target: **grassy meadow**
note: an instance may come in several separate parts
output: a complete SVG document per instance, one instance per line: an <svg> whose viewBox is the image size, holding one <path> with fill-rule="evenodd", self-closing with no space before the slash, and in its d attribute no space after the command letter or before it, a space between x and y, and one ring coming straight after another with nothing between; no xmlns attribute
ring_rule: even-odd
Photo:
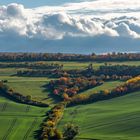
<svg viewBox="0 0 140 140"><path fill-rule="evenodd" d="M84 105L80 105L73 107L67 108L65 111L64 116L60 123L59 124L59 128L63 129L64 124L69 123L73 123L78 125L80 130L80 132L78 136L77 135L77 140L85 140L83 139L92 140L139 140L140 138L140 107L139 109L140 103L140 92L136 92L122 97L115 98L110 100L102 101L95 103Z"/></svg>
<svg viewBox="0 0 140 140"><path fill-rule="evenodd" d="M85 91L80 93L81 94L87 94L99 92L99 91L104 90L106 89L111 90L117 86L118 86L124 82L120 81L111 81L109 82L105 82L101 85L91 89Z"/></svg>
<svg viewBox="0 0 140 140"><path fill-rule="evenodd" d="M0 140L35 140L35 136L36 131L40 129L40 126L44 118L46 113L49 109L50 108L44 108L31 106L17 103L5 98L5 97L0 96ZM48 93L44 91L43 85L44 86L49 80L50 79L40 77L36 78L28 77L22 77L12 76L16 73L17 69L13 68L1 68L0 71L0 79L3 80L8 80L8 85L13 88L16 92L20 92L24 95L32 95L33 100L34 99L43 100L44 98L44 102L53 102L52 98L48 98Z"/></svg>
<svg viewBox="0 0 140 140"><path fill-rule="evenodd" d="M61 61L37 61L38 64L39 63L45 63L43 64L48 63L46 64L51 63L53 63L62 64L64 69L83 69L87 67L88 65L92 63L95 69L97 69L101 66L106 64L109 65L127 65L134 66L138 66L140 65L140 61L130 61L122 62L124 61L120 62L119 61L117 62L73 62L69 61L71 62L67 61L69 62L65 61L67 62ZM0 69L1 74L4 74L2 75L9 73L9 74L13 73L14 74L16 70L20 69L18 68L19 69L11 68L4 68ZM1 62L0 63L4 63L8 64L9 62ZM36 63L36 62L29 62L32 63ZM14 62L10 62L11 63L16 63ZM23 68L22 68L23 70L25 69ZM22 63L24 62L19 62Z"/></svg>
<svg viewBox="0 0 140 140"><path fill-rule="evenodd" d="M58 125L61 130L65 124L70 123L78 124L80 131L79 135L76 138L76 140L140 140L140 107L140 92L135 92L125 96L112 99L84 105L80 105L73 107L66 108L62 119ZM0 96L0 140L36 140L35 135L37 131L44 118L46 113L50 108L44 108L31 106L14 102L4 97ZM45 90L44 85L48 83L51 79L44 77L20 77L14 76L17 70L21 70L22 69L11 68L0 68L0 80L8 80L8 85L15 91L23 94L24 95L31 95L33 99L48 103L52 106L57 102L49 96L49 92ZM109 82L106 82L102 85L86 91L80 94L88 94L102 90L107 89L111 90L122 83L121 81L113 81ZM64 69L83 69L87 67L91 62L59 62L55 61L54 63L59 63L64 65ZM140 61L131 61L129 62L107 62L108 65L136 65L136 66L140 65ZM96 70L102 65L104 65L104 62L98 63L93 61L93 66ZM47 61L43 63L48 63Z"/></svg>
<svg viewBox="0 0 140 140"><path fill-rule="evenodd" d="M35 131L37 131L40 127L40 125L43 119L45 114L49 108L43 108L26 105L13 102L5 98L0 96L0 133L0 140L16 140L20 139L27 140L34 140L35 138Z"/></svg>

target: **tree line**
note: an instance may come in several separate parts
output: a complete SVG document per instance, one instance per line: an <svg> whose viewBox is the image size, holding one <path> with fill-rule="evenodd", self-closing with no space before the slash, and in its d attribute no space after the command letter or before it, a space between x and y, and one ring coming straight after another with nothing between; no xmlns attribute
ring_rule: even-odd
<svg viewBox="0 0 140 140"><path fill-rule="evenodd" d="M112 98L122 96L135 91L139 91L140 89L140 76L138 76L128 80L123 84L115 88L110 91L106 89L107 90L101 90L101 91L97 93L85 94L78 94L71 97L69 97L69 99L54 106L51 110L47 112L46 117L41 126L39 137L40 140L71 140L77 135L79 131L78 126L71 124L66 125L63 131L58 130L57 125L61 119L63 115L65 107L73 106L75 105L91 103L103 100L111 99ZM67 81L68 83L68 79L64 79L63 77L62 81L58 81L64 83L65 85Z"/></svg>
<svg viewBox="0 0 140 140"><path fill-rule="evenodd" d="M17 71L17 76L26 76L37 77L39 76L53 78L70 77L70 78L85 77L101 77L105 79L110 79L114 80L115 79L119 79L121 80L130 78L135 76L140 75L140 66L136 66L120 65L103 65L98 68L99 69L94 69L92 65L90 64L87 68L79 70L77 69L66 70L62 69L46 70L23 70Z"/></svg>
<svg viewBox="0 0 140 140"><path fill-rule="evenodd" d="M109 66L100 66L98 70L95 71L95 75L101 75L101 74L110 76L115 75L120 76L124 76L128 75L131 76L135 76L140 75L140 66L135 66L121 65L113 65Z"/></svg>
<svg viewBox="0 0 140 140"><path fill-rule="evenodd" d="M99 79L89 78L84 77L74 78L61 77L60 79L56 80L51 80L46 86L47 89L53 94L60 97L65 100L69 99L69 97L72 97L79 93L89 89L92 88L93 88L102 84L103 84L103 81Z"/></svg>
<svg viewBox="0 0 140 140"><path fill-rule="evenodd" d="M72 140L78 133L78 127L74 125L70 124L68 124L64 127L64 131L63 132L57 129L59 128L56 127L58 123L61 119L63 115L63 114L66 104L65 102L62 102L54 106L51 110L47 112L46 117L43 122L41 126L41 128L39 138L41 140Z"/></svg>
<svg viewBox="0 0 140 140"><path fill-rule="evenodd" d="M16 74L17 76L30 77L42 77L55 78L59 78L63 76L63 70L58 69L52 70L47 69L49 70L40 70L42 69L38 70L34 70L30 69L31 70L18 70Z"/></svg>
<svg viewBox="0 0 140 140"><path fill-rule="evenodd" d="M31 95L29 95L25 96L20 93L15 92L12 88L9 87L1 81L0 84L0 93L4 96L5 96L10 99L17 102L30 105L42 107L48 107L49 105L45 103L35 100L32 99Z"/></svg>
<svg viewBox="0 0 140 140"><path fill-rule="evenodd" d="M140 90L140 76L139 76L132 78L128 80L123 84L115 88L110 91L106 89L107 90L101 90L101 91L97 93L93 93L86 95L88 94L78 94L71 98L70 97L68 103L67 101L67 106L72 106L80 104L84 104L96 102L98 101L110 99L116 97L122 96L133 92L138 91Z"/></svg>
<svg viewBox="0 0 140 140"><path fill-rule="evenodd" d="M62 69L63 67L63 65L62 64L54 63L39 62L31 62L33 63L29 62L24 62L16 63L18 62L14 62L12 63L0 63L0 68L22 68L37 69Z"/></svg>
<svg viewBox="0 0 140 140"><path fill-rule="evenodd" d="M2 53L1 51L0 56L0 61L10 61L14 62L21 61L100 61L106 62L111 61L139 61L140 59L140 53L115 53L100 54L98 55L94 53L86 55L82 54L72 54L54 53Z"/></svg>

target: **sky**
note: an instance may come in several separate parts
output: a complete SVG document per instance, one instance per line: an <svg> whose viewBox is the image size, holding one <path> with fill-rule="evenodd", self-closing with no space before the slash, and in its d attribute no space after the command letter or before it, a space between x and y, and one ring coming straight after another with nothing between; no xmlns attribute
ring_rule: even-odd
<svg viewBox="0 0 140 140"><path fill-rule="evenodd" d="M6 5L12 3L17 3L22 4L27 8L40 7L40 6L49 5L54 5L52 6L57 5L58 5L70 2L72 2L72 0L0 0L0 4L2 5ZM73 2L77 2L76 1L78 2L78 0L73 0Z"/></svg>
<svg viewBox="0 0 140 140"><path fill-rule="evenodd" d="M52 52L75 53L103 53L116 51L117 52L140 52L140 0L127 1L129 0L58 0L39 0L41 1L33 0L4 0L0 0L0 52Z"/></svg>

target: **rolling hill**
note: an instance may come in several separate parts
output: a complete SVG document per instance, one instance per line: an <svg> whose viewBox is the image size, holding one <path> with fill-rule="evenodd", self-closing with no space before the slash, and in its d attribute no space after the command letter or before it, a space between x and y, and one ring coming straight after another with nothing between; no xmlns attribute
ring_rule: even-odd
<svg viewBox="0 0 140 140"><path fill-rule="evenodd" d="M136 92L131 94L113 99L99 102L91 104L85 105L81 105L74 107L67 108L65 111L64 116L62 120L59 125L59 128L63 129L63 125L67 123L68 122L73 123L78 125L80 129L80 132L78 136L77 135L77 140L85 140L83 139L91 140L95 139L96 140L139 140L140 136L139 132L140 130L140 110L139 105L140 107L140 92Z"/></svg>

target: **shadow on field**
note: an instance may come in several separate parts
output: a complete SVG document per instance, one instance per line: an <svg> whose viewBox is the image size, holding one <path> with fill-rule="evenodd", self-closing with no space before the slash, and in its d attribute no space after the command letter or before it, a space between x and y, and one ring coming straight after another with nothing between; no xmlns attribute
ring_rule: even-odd
<svg viewBox="0 0 140 140"><path fill-rule="evenodd" d="M44 88L43 92L46 93L44 92L49 93L47 98L42 99L45 100L46 100L50 98L54 100L53 101L54 104L57 103L61 102L62 100L59 96L52 94L50 90L48 89L46 84L42 86Z"/></svg>
<svg viewBox="0 0 140 140"><path fill-rule="evenodd" d="M46 119L48 118L45 118L41 121L43 122L39 125L39 129L34 131L33 135L36 140L42 140L41 136L42 132L42 126L45 121L46 123ZM47 112L41 117L46 117L48 114L48 112Z"/></svg>

